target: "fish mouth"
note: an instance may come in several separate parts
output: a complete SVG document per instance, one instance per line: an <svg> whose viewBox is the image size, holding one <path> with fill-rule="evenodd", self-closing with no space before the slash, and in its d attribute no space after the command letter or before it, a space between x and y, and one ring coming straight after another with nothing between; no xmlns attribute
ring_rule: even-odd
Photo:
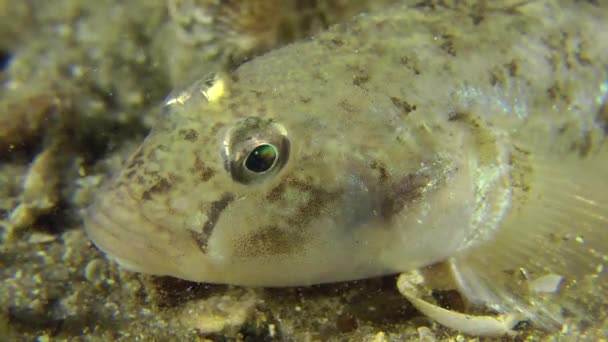
<svg viewBox="0 0 608 342"><path fill-rule="evenodd" d="M114 190L102 194L86 211L84 215L84 226L86 234L96 247L123 267L131 271L155 274L168 274L173 267L170 262L170 258L166 247L171 245L166 232L162 232L164 228L140 215L137 205L133 199L123 192Z"/></svg>

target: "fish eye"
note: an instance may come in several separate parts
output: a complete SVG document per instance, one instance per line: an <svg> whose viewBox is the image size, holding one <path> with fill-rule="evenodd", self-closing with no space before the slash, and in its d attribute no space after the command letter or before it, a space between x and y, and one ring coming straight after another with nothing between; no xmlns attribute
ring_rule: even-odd
<svg viewBox="0 0 608 342"><path fill-rule="evenodd" d="M274 120L255 117L250 117L236 121L225 133L222 155L225 168L229 173L232 179L238 183L247 184L262 182L274 176L285 166L289 157L290 145L285 128Z"/></svg>
<svg viewBox="0 0 608 342"><path fill-rule="evenodd" d="M276 148L272 145L268 144L261 144L254 148L248 156L244 163L246 168L252 172L261 173L265 172L272 168L277 160L277 152Z"/></svg>

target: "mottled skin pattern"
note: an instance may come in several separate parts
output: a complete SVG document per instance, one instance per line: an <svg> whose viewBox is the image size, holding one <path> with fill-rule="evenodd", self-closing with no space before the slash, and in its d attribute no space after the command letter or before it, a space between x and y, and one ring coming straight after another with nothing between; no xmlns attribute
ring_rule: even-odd
<svg viewBox="0 0 608 342"><path fill-rule="evenodd" d="M397 7L360 17L306 42L293 44L250 61L222 78L227 89L221 98L207 101L205 83L195 84L180 100L167 105L161 121L89 211L86 230L96 245L129 269L199 281L268 286L302 285L362 278L414 269L460 254L495 235L506 215L525 205L535 185L531 155L588 157L601 148L605 137L605 110L608 39L608 10L593 4L574 4L569 1L540 1L503 11L490 12L481 23L451 10ZM277 125L285 130L290 153L276 171L246 185L239 181L228 166L235 156L221 153L238 142L226 138L231 129L248 118ZM267 124L247 138L264 142L277 134Z"/></svg>
<svg viewBox="0 0 608 342"><path fill-rule="evenodd" d="M334 24L345 21L356 14L384 7L400 0L175 0L166 0L170 21L169 28L172 34L168 45L169 71L173 84L181 88L227 63L237 65L262 53L303 38L310 37Z"/></svg>
<svg viewBox="0 0 608 342"><path fill-rule="evenodd" d="M241 56L270 49L309 35L362 11L383 7L397 1L393 0L370 1L366 0L230 0L166 0L168 11L180 39L190 44L207 45L209 53L216 53L226 49Z"/></svg>

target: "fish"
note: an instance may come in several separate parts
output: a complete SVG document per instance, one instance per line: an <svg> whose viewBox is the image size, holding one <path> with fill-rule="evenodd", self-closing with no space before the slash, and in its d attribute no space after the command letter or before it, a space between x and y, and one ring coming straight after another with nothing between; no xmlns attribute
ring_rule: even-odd
<svg viewBox="0 0 608 342"><path fill-rule="evenodd" d="M488 10L482 20L449 8L399 5L360 15L304 41L298 41L254 58L230 70L214 73L175 93L165 101L157 124L112 180L98 194L84 216L85 231L96 246L128 271L165 275L192 281L260 287L304 286L428 270L430 266L447 262L460 292L474 305L482 304L500 314L517 313L519 318L498 329L484 330L486 316L458 316L420 298L407 288L415 282L400 278L400 290L420 310L446 326L479 335L501 335L526 322L566 332L606 323L608 242L608 56L608 8L602 2L552 1L524 1L515 6ZM474 321L478 328L466 328L461 321Z"/></svg>

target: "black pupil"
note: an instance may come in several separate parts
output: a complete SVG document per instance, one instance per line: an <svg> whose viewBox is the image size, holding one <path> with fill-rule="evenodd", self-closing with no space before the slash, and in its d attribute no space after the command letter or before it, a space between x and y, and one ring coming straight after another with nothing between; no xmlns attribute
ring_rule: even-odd
<svg viewBox="0 0 608 342"><path fill-rule="evenodd" d="M277 157L277 152L273 145L264 144L258 146L250 153L245 162L246 168L253 172L260 173L267 171L272 167Z"/></svg>

